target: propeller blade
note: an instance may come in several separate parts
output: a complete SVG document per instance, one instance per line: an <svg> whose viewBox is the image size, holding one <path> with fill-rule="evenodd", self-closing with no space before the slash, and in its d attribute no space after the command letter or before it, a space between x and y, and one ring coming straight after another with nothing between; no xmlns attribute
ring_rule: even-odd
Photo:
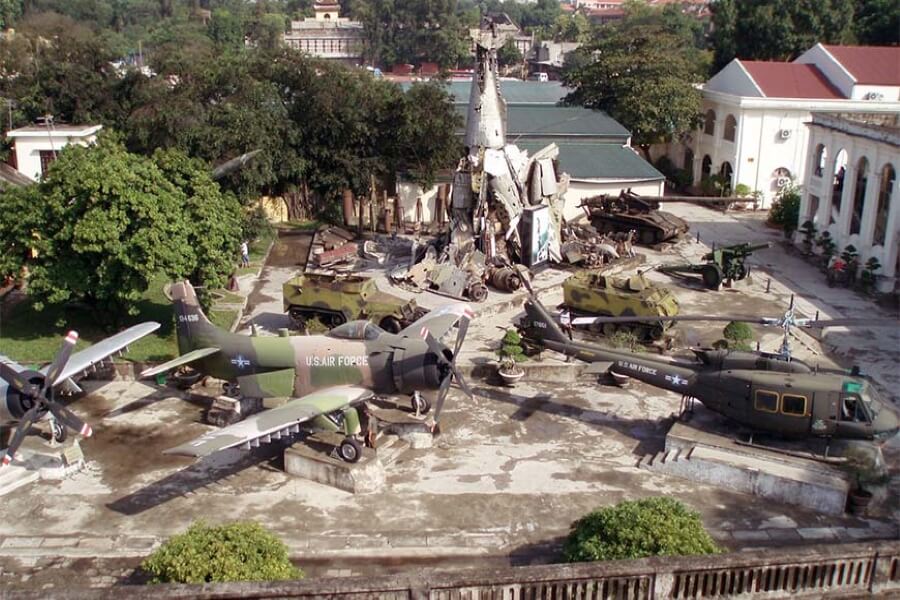
<svg viewBox="0 0 900 600"><path fill-rule="evenodd" d="M17 428L14 436L2 460L2 466L7 466L13 459L27 432L37 416L40 405L36 404L24 414Z"/></svg>
<svg viewBox="0 0 900 600"><path fill-rule="evenodd" d="M444 349L427 327L422 327L420 334L425 341L430 351L434 353L438 358L440 360L447 362L446 356L443 354Z"/></svg>
<svg viewBox="0 0 900 600"><path fill-rule="evenodd" d="M451 382L453 376L449 374L442 382L439 390L437 400L435 406L435 411L433 419L434 419L435 427L437 427L446 397L448 395Z"/></svg>
<svg viewBox="0 0 900 600"><path fill-rule="evenodd" d="M471 399L474 399L474 395L462 375L459 371L454 362L451 365L453 375L462 391Z"/></svg>
<svg viewBox="0 0 900 600"><path fill-rule="evenodd" d="M456 343L453 353L453 362L455 362L465 338L469 325L471 319L474 315L470 309L466 308L463 315L460 319Z"/></svg>
<svg viewBox="0 0 900 600"><path fill-rule="evenodd" d="M86 423L66 407L56 402L49 402L48 407L52 415L61 423L68 428L76 432L83 437L90 437L93 432L91 426Z"/></svg>
<svg viewBox="0 0 900 600"><path fill-rule="evenodd" d="M26 387L30 384L15 370L7 363L0 361L0 377L8 383L19 392L24 392Z"/></svg>
<svg viewBox="0 0 900 600"><path fill-rule="evenodd" d="M60 349L55 357L53 362L47 372L42 391L42 395L46 396L51 387L56 383L56 379L63 370L71 355L78 339L78 333L73 330L68 332Z"/></svg>

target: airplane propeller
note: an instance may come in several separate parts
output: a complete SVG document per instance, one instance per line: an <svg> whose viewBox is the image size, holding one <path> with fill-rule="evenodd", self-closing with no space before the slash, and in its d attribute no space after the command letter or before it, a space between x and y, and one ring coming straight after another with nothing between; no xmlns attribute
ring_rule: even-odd
<svg viewBox="0 0 900 600"><path fill-rule="evenodd" d="M45 375L36 371L17 372L8 364L0 362L0 378L5 380L22 396L23 404L30 407L21 418L12 440L2 460L2 465L6 466L11 462L31 425L49 411L55 420L64 426L77 432L84 437L89 437L92 433L92 428L66 407L52 399L52 388L58 383L57 379L67 364L78 338L76 331L70 331Z"/></svg>
<svg viewBox="0 0 900 600"><path fill-rule="evenodd" d="M437 341L426 326L422 328L421 334L432 353L436 355L439 362L449 368L449 373L441 382L436 403L434 417L434 431L439 433L439 418L453 378L465 394L470 398L475 398L472 392L456 365L456 361L467 331L472 315L467 308L460 319L455 347L449 360L445 352L449 348Z"/></svg>

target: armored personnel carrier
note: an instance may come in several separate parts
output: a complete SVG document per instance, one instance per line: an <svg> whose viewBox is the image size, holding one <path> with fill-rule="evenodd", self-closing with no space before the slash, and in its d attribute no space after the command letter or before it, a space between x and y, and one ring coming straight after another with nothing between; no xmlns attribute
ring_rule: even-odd
<svg viewBox="0 0 900 600"><path fill-rule="evenodd" d="M564 295L564 303L574 317L601 316L674 316L678 314L679 306L676 297L666 288L652 283L644 276L640 274L629 277L614 277L588 271L582 271L571 276L563 283ZM653 323L609 323L590 325L591 330L609 335L619 331L632 331L640 340L657 340L662 338L673 322L665 320Z"/></svg>
<svg viewBox="0 0 900 600"><path fill-rule="evenodd" d="M428 312L417 306L415 300L406 300L377 289L374 279L360 276L342 276L307 273L293 278L283 284L283 310L288 313L295 328L303 329L309 319L317 318L328 327L334 327L350 320L367 319L377 324L386 331L396 333Z"/></svg>
<svg viewBox="0 0 900 600"><path fill-rule="evenodd" d="M657 200L642 197L629 191L623 191L618 197L606 195L596 196L584 199L581 206L585 209L592 225L601 233L626 233L634 229L636 235L634 241L643 245L654 245L686 233L690 227L684 220L670 213L658 210L660 204Z"/></svg>

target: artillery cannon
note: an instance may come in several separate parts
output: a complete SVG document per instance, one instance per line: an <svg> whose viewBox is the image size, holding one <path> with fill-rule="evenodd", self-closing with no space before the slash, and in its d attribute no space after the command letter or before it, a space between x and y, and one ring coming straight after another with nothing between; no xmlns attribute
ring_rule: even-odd
<svg viewBox="0 0 900 600"><path fill-rule="evenodd" d="M706 287L716 290L724 280L743 280L749 273L749 269L745 263L745 259L757 250L771 247L771 243L755 244L742 243L733 245L716 248L702 257L703 264L682 264L659 266L657 270L664 273L675 274L700 274Z"/></svg>

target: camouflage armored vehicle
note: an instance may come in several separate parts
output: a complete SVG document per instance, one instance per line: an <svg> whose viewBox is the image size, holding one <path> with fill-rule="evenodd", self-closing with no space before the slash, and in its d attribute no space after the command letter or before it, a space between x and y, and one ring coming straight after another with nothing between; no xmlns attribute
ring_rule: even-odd
<svg viewBox="0 0 900 600"><path fill-rule="evenodd" d="M377 324L386 331L396 333L428 312L417 306L415 300L407 301L377 289L374 279L358 276L340 276L308 273L292 278L283 284L283 310L288 313L295 328L303 329L309 319L317 318L328 327L335 327L351 320L368 319Z"/></svg>
<svg viewBox="0 0 900 600"><path fill-rule="evenodd" d="M670 213L659 210L659 200L655 198L645 198L629 191L624 191L618 196L601 195L584 199L581 206L585 209L592 225L601 233L626 233L634 229L636 235L635 242L648 246L654 245L686 233L690 227L684 220Z"/></svg>
<svg viewBox="0 0 900 600"><path fill-rule="evenodd" d="M679 307L677 299L667 288L653 284L641 274L619 278L588 271L582 271L571 276L563 283L564 295L564 303L574 317L585 316L674 316L678 314ZM609 335L621 330L631 331L641 340L660 340L672 322L661 320L655 323L636 323L632 324L614 323L595 324L591 326L592 330Z"/></svg>

